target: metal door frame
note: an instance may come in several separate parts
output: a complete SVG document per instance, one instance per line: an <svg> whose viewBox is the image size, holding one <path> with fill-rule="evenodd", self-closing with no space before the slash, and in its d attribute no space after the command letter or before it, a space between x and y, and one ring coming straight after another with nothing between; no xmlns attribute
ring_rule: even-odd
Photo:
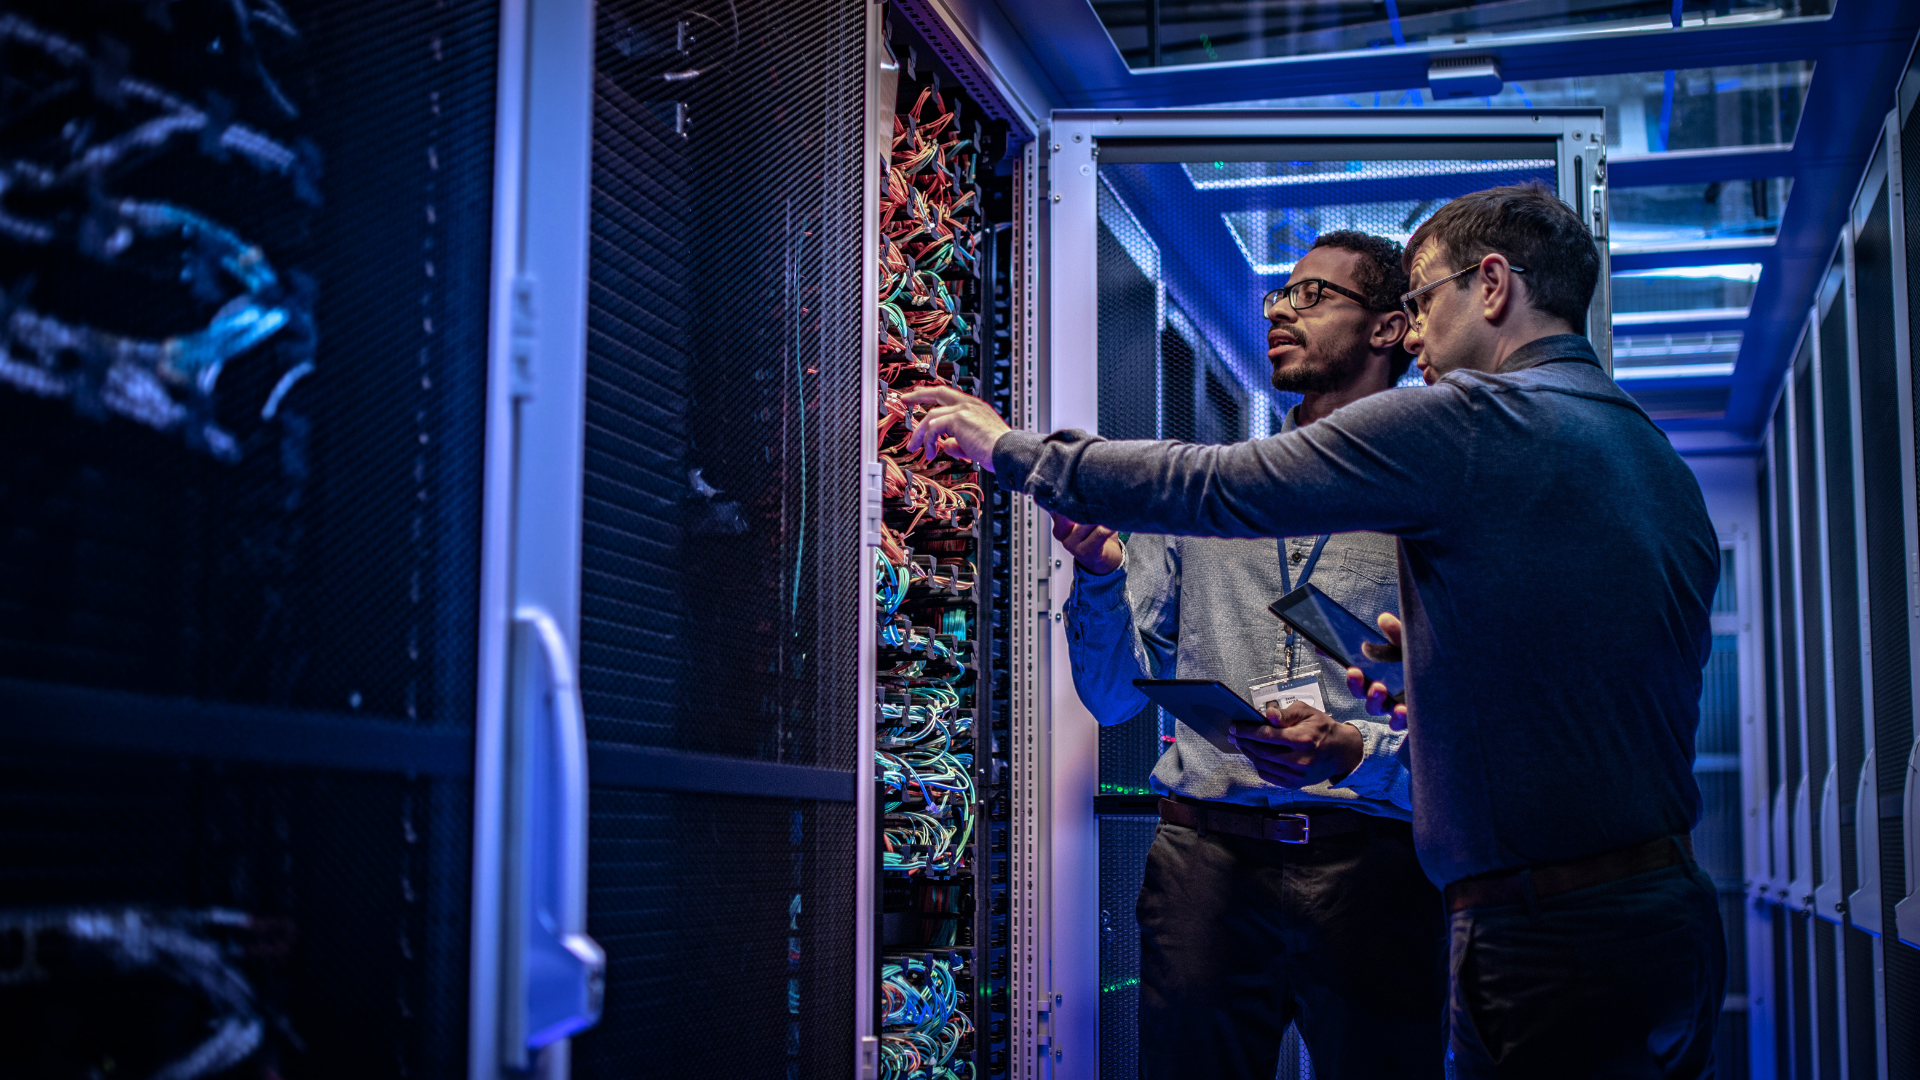
<svg viewBox="0 0 1920 1080"><path fill-rule="evenodd" d="M473 905L468 1075L474 1080L497 1080L509 1067L508 1037L521 941L513 897L524 892L525 869L511 853L533 822L511 820L509 790L524 711L514 708L514 619L525 610L545 613L563 645L556 662L577 676L585 360L587 229L592 113L594 6L591 0L502 0L496 117L484 476L479 684L474 794ZM568 1044L563 1038L536 1057L536 1074L552 1080L569 1074ZM572 796L584 816L585 776Z"/></svg>

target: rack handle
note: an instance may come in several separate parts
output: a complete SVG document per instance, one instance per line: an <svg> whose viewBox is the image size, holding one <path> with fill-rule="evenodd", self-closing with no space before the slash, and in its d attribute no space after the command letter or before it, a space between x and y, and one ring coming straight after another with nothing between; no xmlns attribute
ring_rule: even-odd
<svg viewBox="0 0 1920 1080"><path fill-rule="evenodd" d="M521 1000L526 1051L531 1052L594 1026L600 1018L604 989L605 951L585 933L588 784L583 711L568 643L554 619L539 607L523 606L515 614L515 638L523 665L528 721L523 730L526 797L519 802L529 816L521 833L526 839L527 896L520 933L523 951Z"/></svg>

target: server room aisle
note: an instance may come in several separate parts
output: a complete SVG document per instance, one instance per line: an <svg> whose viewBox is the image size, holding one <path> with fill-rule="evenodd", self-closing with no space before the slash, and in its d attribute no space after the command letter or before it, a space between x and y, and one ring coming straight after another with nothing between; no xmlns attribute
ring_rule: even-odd
<svg viewBox="0 0 1920 1080"><path fill-rule="evenodd" d="M1100 729L1076 695L1063 608L1076 572L1039 510L972 463L905 453L912 388L949 385L986 398L1017 427L1218 444L1271 436L1297 398L1271 389L1260 300L1323 232L1352 228L1402 241L1448 199L1496 184L1542 182L1577 211L1608 261L1586 329L1613 374L1695 468L1722 544L1694 767L1705 811L1693 844L1719 890L1731 961L1716 1050L1720 1077L1920 1080L1920 769L1912 687L1920 666L1920 231L1919 0L1613 0L1309 5L1219 0L8 0L0 5L0 1079L250 1080L745 1077L790 1080L1119 1080L1140 1075L1141 940L1133 912L1160 805L1150 777L1176 730L1157 710ZM1274 1080L1315 1075L1296 1028Z"/></svg>

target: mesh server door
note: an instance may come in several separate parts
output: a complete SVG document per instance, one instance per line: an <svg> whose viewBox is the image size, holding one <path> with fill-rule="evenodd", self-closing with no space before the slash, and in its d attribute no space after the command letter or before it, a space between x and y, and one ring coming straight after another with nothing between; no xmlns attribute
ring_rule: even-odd
<svg viewBox="0 0 1920 1080"><path fill-rule="evenodd" d="M602 0L591 51L591 197L587 215L583 492L580 558L580 684L591 751L589 930L608 953L604 1020L574 1042L573 1068L581 1078L665 1075L844 1077L853 1073L855 785L862 574L859 543L862 210L867 5L858 0L687 2Z"/></svg>
<svg viewBox="0 0 1920 1080"><path fill-rule="evenodd" d="M1436 209L1458 195L1502 184L1539 182L1558 192L1592 224L1606 276L1603 116L1600 109L1420 111L1230 111L1056 112L1051 136L1052 288L1051 414L1041 428L1083 427L1112 437L1231 442L1277 433L1297 396L1271 390L1261 301L1323 232L1351 229L1404 241ZM1136 1073L1139 962L1134 905L1156 812L1148 777L1175 731L1154 709L1112 727L1097 728L1077 697L1065 662L1052 665L1051 942L1055 995L1056 1076L1119 1077ZM1606 360L1611 311L1604 287L1589 317L1590 336ZM1281 1076L1310 1075L1311 1067L1293 1040L1283 1054ZM1072 587L1072 561L1061 557L1051 582L1052 596L1065 597ZM1054 656L1067 655L1065 632L1056 623Z"/></svg>
<svg viewBox="0 0 1920 1080"><path fill-rule="evenodd" d="M466 1072L475 714L477 701L498 8L479 2L24 0L0 17L0 664L0 1075L454 1077Z"/></svg>

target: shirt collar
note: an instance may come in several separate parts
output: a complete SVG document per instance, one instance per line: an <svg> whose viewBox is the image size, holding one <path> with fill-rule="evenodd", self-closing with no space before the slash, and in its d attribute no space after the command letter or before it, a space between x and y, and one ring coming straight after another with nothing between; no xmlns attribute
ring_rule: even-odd
<svg viewBox="0 0 1920 1080"><path fill-rule="evenodd" d="M1551 362L1565 360L1581 361L1599 368L1600 362L1590 342L1582 335L1569 333L1549 336L1528 343L1515 350L1498 366L1497 373L1504 374L1516 372Z"/></svg>
<svg viewBox="0 0 1920 1080"><path fill-rule="evenodd" d="M1293 407L1289 408L1283 418L1281 428L1277 434L1282 434L1294 430L1298 427L1297 414L1301 404L1297 403Z"/></svg>

